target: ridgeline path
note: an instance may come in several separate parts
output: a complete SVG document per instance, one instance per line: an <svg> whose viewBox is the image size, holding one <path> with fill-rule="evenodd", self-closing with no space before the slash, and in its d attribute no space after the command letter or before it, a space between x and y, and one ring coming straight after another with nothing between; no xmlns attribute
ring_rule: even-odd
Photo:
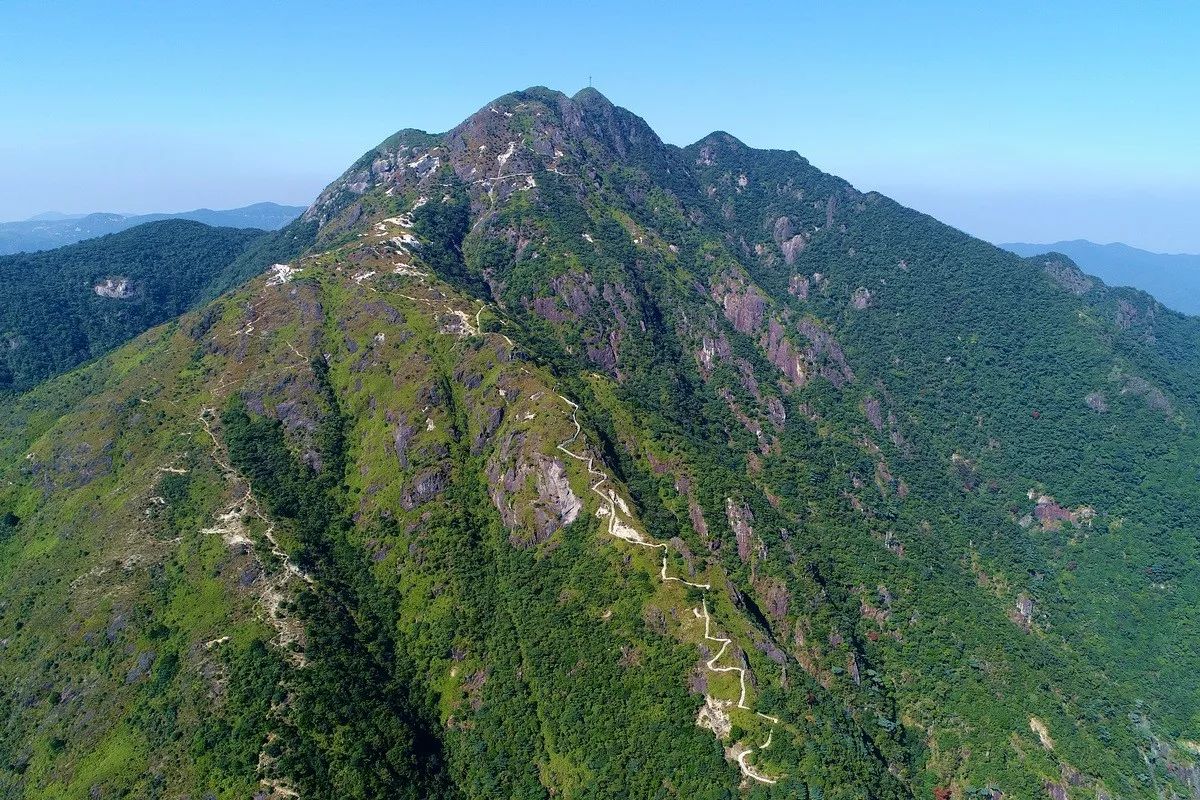
<svg viewBox="0 0 1200 800"><path fill-rule="evenodd" d="M574 453L568 448L581 437L582 430L577 418L578 405L564 396L558 395L571 409L570 418L575 427L575 433L556 448L573 459L585 464L589 475L596 479L589 489L604 501L595 515L608 518L607 532L612 536L634 545L663 550L660 577L663 582L675 581L694 588L709 591L713 588L707 583L695 583L667 574L668 544L649 541L638 531L621 520L618 511L630 516L627 505L611 488L601 490L610 477L605 472L595 469L594 458ZM706 668L713 673L738 672L740 690L737 707L744 710L753 710L746 702L746 670L739 666L715 666L733 640L711 635L711 623L705 598L700 609L693 609L693 613L705 621L704 639L722 644L716 654L706 662ZM736 743L732 751L742 773L745 777L764 784L775 784L779 778L772 778L757 772L745 762L747 758L755 749ZM780 722L777 718L758 712L754 713L776 725ZM773 728L766 740L758 749L763 750L770 746L773 735Z"/></svg>

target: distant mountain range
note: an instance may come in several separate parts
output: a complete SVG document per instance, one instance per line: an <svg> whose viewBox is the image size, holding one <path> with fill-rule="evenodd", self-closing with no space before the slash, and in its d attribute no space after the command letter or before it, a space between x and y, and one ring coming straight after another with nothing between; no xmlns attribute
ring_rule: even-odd
<svg viewBox="0 0 1200 800"><path fill-rule="evenodd" d="M1085 240L1071 240L1049 244L1015 243L999 244L1003 248L1026 257L1055 251L1068 256L1084 270L1099 277L1111 285L1127 285L1147 291L1166 306L1187 314L1200 315L1200 254L1165 254L1150 252L1119 243L1099 244Z"/></svg>
<svg viewBox="0 0 1200 800"><path fill-rule="evenodd" d="M65 214L58 212L45 212L24 221L0 223L0 254L46 250L74 243L82 240L118 232L148 222L170 219L185 219L216 226L270 230L281 228L305 210L300 206L285 206L270 202L262 202L235 209L215 210L204 208L185 212L130 215L115 213Z"/></svg>

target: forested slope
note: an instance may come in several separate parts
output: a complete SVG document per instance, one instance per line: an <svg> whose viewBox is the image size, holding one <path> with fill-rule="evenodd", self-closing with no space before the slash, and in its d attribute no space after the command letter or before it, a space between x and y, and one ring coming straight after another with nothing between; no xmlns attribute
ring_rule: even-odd
<svg viewBox="0 0 1200 800"><path fill-rule="evenodd" d="M28 389L44 379L72 368L238 285L277 259L286 260L307 245L301 224L268 235L256 229L216 228L192 221L168 220L148 223L129 230L45 252L0 256L0 282L6 288L0 298L0 391Z"/></svg>
<svg viewBox="0 0 1200 800"><path fill-rule="evenodd" d="M682 149L664 145L643 121L590 90L573 97L535 88L496 100L445 135L402 131L356 162L296 223L267 274L82 369L43 384L0 411L0 572L4 694L0 787L20 797L135 795L362 797L1198 797L1196 603L1197 422L1195 324L1139 294L1097 287L1061 256L1023 260L817 170L796 154L754 150L723 133Z"/></svg>

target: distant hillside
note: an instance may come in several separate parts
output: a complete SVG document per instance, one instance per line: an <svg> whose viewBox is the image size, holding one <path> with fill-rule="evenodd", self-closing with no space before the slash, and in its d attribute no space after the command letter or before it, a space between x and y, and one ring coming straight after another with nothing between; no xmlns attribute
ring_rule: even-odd
<svg viewBox="0 0 1200 800"><path fill-rule="evenodd" d="M218 228L187 220L167 220L144 224L127 231L41 253L0 256L0 335L0 391L25 389L102 354L151 327L176 316L240 283L273 257L272 243L283 235L254 229Z"/></svg>
<svg viewBox="0 0 1200 800"><path fill-rule="evenodd" d="M1096 275L1111 285L1127 285L1147 291L1166 306L1188 314L1200 315L1200 255L1186 254L1165 254L1150 252L1119 243L1099 244L1084 240L1071 240L1049 244L1015 243L999 244L1003 248L1026 257L1051 252L1066 254L1085 271Z"/></svg>
<svg viewBox="0 0 1200 800"><path fill-rule="evenodd" d="M215 226L277 230L295 219L305 208L297 206L285 206L269 202L262 202L239 208L224 210L199 209L176 213L159 213L140 215L127 215L115 213L97 213L80 215L45 212L25 221L0 223L0 254L41 251L75 243L83 240L118 232L149 222L170 219L184 219Z"/></svg>

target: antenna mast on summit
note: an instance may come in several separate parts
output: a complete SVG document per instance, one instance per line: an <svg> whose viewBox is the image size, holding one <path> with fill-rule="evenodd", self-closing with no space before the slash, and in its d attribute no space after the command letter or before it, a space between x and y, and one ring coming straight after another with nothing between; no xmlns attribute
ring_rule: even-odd
<svg viewBox="0 0 1200 800"><path fill-rule="evenodd" d="M589 88L593 88L592 76L590 74L589 77Z"/></svg>

